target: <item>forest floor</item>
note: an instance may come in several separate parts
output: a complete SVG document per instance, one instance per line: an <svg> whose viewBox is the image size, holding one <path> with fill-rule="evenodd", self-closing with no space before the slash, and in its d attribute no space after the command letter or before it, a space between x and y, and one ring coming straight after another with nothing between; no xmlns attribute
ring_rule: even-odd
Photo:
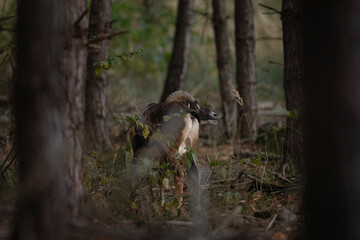
<svg viewBox="0 0 360 240"><path fill-rule="evenodd" d="M170 186L166 193L164 207L160 207L159 189L156 176L156 170L150 173L132 195L131 188L123 186L128 184L126 170L122 170L116 165L126 165L131 158L124 146L125 151L118 151L116 159L122 159L122 164L112 160L111 166L106 165L107 160L102 156L92 156L86 158L88 175L102 175L102 179L92 179L87 182L91 193L91 203L89 209L99 209L87 218L95 226L103 225L103 230L88 232L89 226L75 224L71 227L75 230L72 239L87 238L89 233L101 236L105 236L109 239L121 238L126 239L270 239L302 239L304 222L303 195L303 180L301 175L298 171L287 164L283 165L281 155L265 152L261 148L270 149L270 145L265 146L261 144L255 145L242 144L238 147L234 144L223 143L209 138L204 135L200 142L197 153L198 165L201 172L201 181L202 199L200 208L194 208L193 203L193 191L189 180L185 182L184 199L179 211L177 199L174 195L174 183L169 175Z"/></svg>
<svg viewBox="0 0 360 240"><path fill-rule="evenodd" d="M94 151L84 152L84 183L87 191L82 210L83 216L79 219L70 221L68 231L68 239L231 239L302 239L304 235L303 180L301 173L290 164L283 164L280 147L284 132L282 128L270 127L255 144L231 143L211 137L212 130L207 129L207 134L201 136L196 154L201 175L201 207L193 207L192 188L189 180L185 180L184 199L180 208L174 193L174 185L170 171L168 179L169 186L165 193L165 204L160 208L158 178L157 172L162 166L153 167L136 187L128 180L132 173L131 164L132 155L128 128L121 129L117 134L114 150L104 154ZM15 209L15 197L17 177L13 165L5 174L6 185L0 190L0 239L8 239L12 234Z"/></svg>
<svg viewBox="0 0 360 240"><path fill-rule="evenodd" d="M185 183L184 201L179 211L174 197L171 177L169 188L166 192L165 206L160 208L158 189L157 184L149 184L145 181L138 187L134 194L129 194L129 188L122 186L126 181L123 177L126 170L118 172L115 161L108 165L114 170L109 176L109 169L106 169L106 158L97 156L94 152L85 155L85 169L84 180L87 185L87 190L88 199L84 205L84 215L81 219L72 221L69 225L68 239L166 239L170 237L174 239L280 239L298 239L303 234L304 218L304 212L302 202L302 178L294 169L281 165L281 158L277 155L257 151L254 146L243 146L237 149L228 144L210 144L208 140L202 140L197 154L202 175L202 204L200 210L196 210L191 207L191 188ZM9 188L1 192L0 201L0 239L6 239L11 236L15 197L14 188ZM110 154L114 156L121 154L126 159L126 152Z"/></svg>

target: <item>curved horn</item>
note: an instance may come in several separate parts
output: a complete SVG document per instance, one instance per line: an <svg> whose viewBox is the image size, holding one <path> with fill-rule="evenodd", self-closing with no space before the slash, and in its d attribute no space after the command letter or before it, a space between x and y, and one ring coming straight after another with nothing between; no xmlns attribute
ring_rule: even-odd
<svg viewBox="0 0 360 240"><path fill-rule="evenodd" d="M190 94L188 92L182 91L177 91L172 93L166 98L165 102L171 102L175 101L182 102L197 102L195 98Z"/></svg>

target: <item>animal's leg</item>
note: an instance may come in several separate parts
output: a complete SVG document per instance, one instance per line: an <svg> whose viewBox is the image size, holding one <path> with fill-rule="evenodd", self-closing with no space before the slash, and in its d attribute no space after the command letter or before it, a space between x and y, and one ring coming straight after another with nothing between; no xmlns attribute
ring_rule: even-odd
<svg viewBox="0 0 360 240"><path fill-rule="evenodd" d="M166 167L162 169L161 168L158 170L159 175L158 180L160 192L160 204L162 208L164 205L165 192L164 179L167 178L168 173L169 169Z"/></svg>
<svg viewBox="0 0 360 240"><path fill-rule="evenodd" d="M175 170L175 174L174 178L175 184L175 194L177 197L179 205L179 207L181 206L183 198L183 189L184 177L184 173L180 165L178 163L177 166Z"/></svg>
<svg viewBox="0 0 360 240"><path fill-rule="evenodd" d="M201 196L201 192L200 185L201 174L198 168L195 163L196 162L192 162L192 164L190 170L189 169L191 181L193 185L194 203L195 206L193 207L197 208L200 207Z"/></svg>
<svg viewBox="0 0 360 240"><path fill-rule="evenodd" d="M161 181L160 186L160 204L162 208L164 205L164 187Z"/></svg>
<svg viewBox="0 0 360 240"><path fill-rule="evenodd" d="M151 175L150 173L147 177L149 189L150 194L152 202L155 202L155 194L153 190L153 180Z"/></svg>
<svg viewBox="0 0 360 240"><path fill-rule="evenodd" d="M160 192L160 204L162 208L164 205L165 189L163 182L163 181L167 174L167 170L165 169L159 169L159 175L158 180Z"/></svg>

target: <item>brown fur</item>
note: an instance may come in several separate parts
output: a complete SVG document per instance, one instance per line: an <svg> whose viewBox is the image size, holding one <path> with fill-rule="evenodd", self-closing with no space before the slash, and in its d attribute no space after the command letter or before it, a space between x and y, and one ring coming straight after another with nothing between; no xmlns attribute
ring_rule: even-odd
<svg viewBox="0 0 360 240"><path fill-rule="evenodd" d="M191 147L196 149L199 133L199 124L208 120L212 120L214 124L218 118L210 109L201 107L195 99L189 94L185 92L174 92L164 103L152 104L148 105L140 115L142 121L150 127L150 135L145 139L142 135L142 129L138 128L135 131L135 135L132 140L134 155L134 160L144 158L155 160L170 164L175 173L174 182L175 180L175 194L178 198L180 204L182 200L184 176L184 173L178 161L174 156L177 152L180 156L186 152L186 147ZM197 185L197 195L200 195L200 175L197 169L195 161L192 161L191 171ZM161 191L161 202L163 205L163 198L164 190L162 185L160 185ZM200 201L200 196L195 197Z"/></svg>

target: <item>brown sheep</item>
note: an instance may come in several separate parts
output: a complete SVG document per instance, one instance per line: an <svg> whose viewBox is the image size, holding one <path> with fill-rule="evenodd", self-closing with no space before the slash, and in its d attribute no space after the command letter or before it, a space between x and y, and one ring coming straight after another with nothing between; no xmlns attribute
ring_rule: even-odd
<svg viewBox="0 0 360 240"><path fill-rule="evenodd" d="M188 147L196 148L199 135L199 124L216 124L219 117L212 111L208 108L200 106L198 102L189 93L182 91L178 91L173 93L162 103L148 105L142 112L139 117L144 124L148 125L150 131L149 135L145 138L142 133L142 128L138 126L135 130L135 134L132 140L134 156L134 161L145 158L159 161L163 163L169 163L171 167L175 170L175 193L180 204L182 201L184 174L179 162L179 158L186 152ZM196 204L200 203L200 175L196 165L195 159L192 159L190 171L196 183ZM164 189L160 182L161 196L161 205L163 205Z"/></svg>

